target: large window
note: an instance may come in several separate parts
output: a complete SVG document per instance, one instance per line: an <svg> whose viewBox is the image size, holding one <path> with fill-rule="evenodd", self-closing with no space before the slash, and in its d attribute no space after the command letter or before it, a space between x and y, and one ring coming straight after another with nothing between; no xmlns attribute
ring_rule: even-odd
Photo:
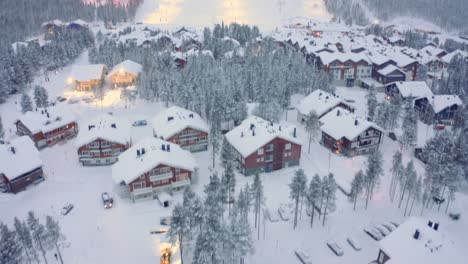
<svg viewBox="0 0 468 264"><path fill-rule="evenodd" d="M135 189L141 189L146 187L145 184L145 182L137 182L132 184L134 190Z"/></svg>
<svg viewBox="0 0 468 264"><path fill-rule="evenodd" d="M264 152L263 148L259 148L261 149L258 149L257 154L259 155L263 155L264 153Z"/></svg>
<svg viewBox="0 0 468 264"><path fill-rule="evenodd" d="M287 143L285 146L286 151L287 150L290 150L291 148L291 143Z"/></svg>
<svg viewBox="0 0 468 264"><path fill-rule="evenodd" d="M265 160L266 162L270 162L273 161L273 155L267 155Z"/></svg>
<svg viewBox="0 0 468 264"><path fill-rule="evenodd" d="M274 150L274 145L272 144L270 144L266 146L266 151L269 152L270 152Z"/></svg>

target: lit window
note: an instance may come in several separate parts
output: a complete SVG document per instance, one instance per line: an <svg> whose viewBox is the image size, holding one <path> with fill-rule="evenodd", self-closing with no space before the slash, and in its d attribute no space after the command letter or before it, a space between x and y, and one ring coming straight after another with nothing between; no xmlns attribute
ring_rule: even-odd
<svg viewBox="0 0 468 264"><path fill-rule="evenodd" d="M264 153L264 152L263 148L262 148L258 149L257 155L258 154L259 155L263 155Z"/></svg>
<svg viewBox="0 0 468 264"><path fill-rule="evenodd" d="M285 146L286 151L287 150L290 150L291 148L291 143L287 143Z"/></svg>

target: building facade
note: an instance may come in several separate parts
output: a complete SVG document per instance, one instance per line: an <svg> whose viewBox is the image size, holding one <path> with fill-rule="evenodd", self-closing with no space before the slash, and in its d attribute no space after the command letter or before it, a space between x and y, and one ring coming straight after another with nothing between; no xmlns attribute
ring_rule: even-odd
<svg viewBox="0 0 468 264"><path fill-rule="evenodd" d="M375 152L379 147L382 142L383 137L383 133L379 130L371 127L362 133L356 138L352 140L345 137L339 138L337 139L330 135L322 131L321 143L333 152L337 154L341 154L352 157L353 156L368 154Z"/></svg>
<svg viewBox="0 0 468 264"><path fill-rule="evenodd" d="M91 166L110 165L118 161L118 156L123 152L129 148L129 143L120 143L114 142L99 138L89 143L78 148L78 152L79 162L84 166Z"/></svg>

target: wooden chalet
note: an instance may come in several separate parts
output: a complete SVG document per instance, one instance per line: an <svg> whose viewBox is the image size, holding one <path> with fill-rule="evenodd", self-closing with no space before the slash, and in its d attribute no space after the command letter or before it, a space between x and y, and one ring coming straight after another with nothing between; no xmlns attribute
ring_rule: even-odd
<svg viewBox="0 0 468 264"><path fill-rule="evenodd" d="M453 124L457 115L462 107L463 104L461 99L456 95L434 95L430 96L427 96L415 99L414 104L415 109L419 112L419 116L422 121L427 124L431 124L435 123L442 124Z"/></svg>
<svg viewBox="0 0 468 264"><path fill-rule="evenodd" d="M135 85L139 79L143 68L142 65L137 63L130 60L126 60L120 63L113 67L113 69L109 72L108 76L112 88L119 87L125 87Z"/></svg>
<svg viewBox="0 0 468 264"><path fill-rule="evenodd" d="M68 80L68 84L73 84L76 90L81 91L91 91L100 86L103 85L105 76L107 71L107 67L102 64L95 64L93 65L78 65L74 66L72 70L71 75Z"/></svg>
<svg viewBox="0 0 468 264"><path fill-rule="evenodd" d="M0 192L6 192L17 193L25 189L32 184L36 184L44 180L44 173L42 169L43 164L42 163L39 152L30 138L26 136L21 136L23 137L16 138L8 142L4 142L0 143L0 158L1 162L0 171Z"/></svg>
<svg viewBox="0 0 468 264"><path fill-rule="evenodd" d="M173 106L158 114L152 119L153 131L153 135L158 138L178 144L182 148L191 152L206 151L208 148L208 141L209 129L206 123L198 114L186 109L175 106Z"/></svg>
<svg viewBox="0 0 468 264"><path fill-rule="evenodd" d="M337 107L320 119L322 135L321 144L333 152L337 154L348 156L353 156L373 153L373 152L377 151L383 139L384 130L377 125L362 118L357 117L352 113L343 108Z"/></svg>
<svg viewBox="0 0 468 264"><path fill-rule="evenodd" d="M226 138L232 148L235 155L236 168L243 174L247 176L264 172L269 172L293 166L299 165L301 154L301 143L296 134L296 128L292 126L281 124L275 124L255 116L251 116L225 135Z"/></svg>
<svg viewBox="0 0 468 264"><path fill-rule="evenodd" d="M190 185L198 171L197 164L191 153L182 149L176 144L156 138L147 138L140 141L119 156L119 160L112 166L112 177L115 183L120 186L121 193L127 193L130 199L134 202L140 200L155 199L160 193L165 192L179 191Z"/></svg>
<svg viewBox="0 0 468 264"><path fill-rule="evenodd" d="M50 146L73 137L78 133L78 127L75 115L66 107L53 106L55 107L49 107L45 109L37 109L34 111L29 111L20 116L15 122L16 128L17 129L16 133L21 136L26 135L30 137L35 143L37 148L40 149Z"/></svg>

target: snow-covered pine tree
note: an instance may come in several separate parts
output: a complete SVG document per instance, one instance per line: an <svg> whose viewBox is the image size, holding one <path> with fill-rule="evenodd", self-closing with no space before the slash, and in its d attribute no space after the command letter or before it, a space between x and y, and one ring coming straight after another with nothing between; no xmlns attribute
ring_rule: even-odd
<svg viewBox="0 0 468 264"><path fill-rule="evenodd" d="M353 210L355 210L358 196L361 194L364 188L365 184L365 176L362 170L359 170L355 175L351 183L351 187L350 194L349 198L352 203L353 201Z"/></svg>
<svg viewBox="0 0 468 264"><path fill-rule="evenodd" d="M26 113L26 112L34 110L33 109L33 107L32 102L29 96L25 93L22 94L22 95L20 104L22 109L22 113Z"/></svg>
<svg viewBox="0 0 468 264"><path fill-rule="evenodd" d="M255 213L255 228L258 228L258 232L260 229L260 214L262 206L264 203L264 196L263 185L261 181L260 175L257 173L254 178L253 184L252 184L250 192L250 197L252 200ZM258 238L259 240L259 236L258 234ZM260 232L257 233L260 234Z"/></svg>
<svg viewBox="0 0 468 264"><path fill-rule="evenodd" d="M4 130L1 115L0 118L0 139L3 139L5 135L5 131Z"/></svg>
<svg viewBox="0 0 468 264"><path fill-rule="evenodd" d="M40 86L38 85L37 84L34 88L34 100L37 108L41 108L44 107L42 103L42 94L41 96L42 91Z"/></svg>
<svg viewBox="0 0 468 264"><path fill-rule="evenodd" d="M413 160L411 160L407 165L404 171L402 179L400 181L400 186L401 194L399 203L398 208L400 208L402 204L404 197L407 192L411 192L412 189L417 178L417 174L415 170ZM410 196L410 194L407 195Z"/></svg>
<svg viewBox="0 0 468 264"><path fill-rule="evenodd" d="M15 230L10 230L7 225L0 222L0 263L17 264L21 263L23 258L23 251L24 249L21 244L17 237Z"/></svg>
<svg viewBox="0 0 468 264"><path fill-rule="evenodd" d="M59 243L65 241L65 236L62 234L58 221L56 221L50 216L46 216L46 232L47 242L49 249L55 248L57 252L61 264L63 264L63 260L61 251L59 245Z"/></svg>
<svg viewBox="0 0 468 264"><path fill-rule="evenodd" d="M297 169L291 183L289 184L290 190L290 199L294 200L295 205L294 216L294 223L293 228L294 230L297 226L297 222L299 207L299 203L305 194L307 179L303 169Z"/></svg>
<svg viewBox="0 0 468 264"><path fill-rule="evenodd" d="M372 85L369 89L367 95L366 94L367 102L367 114L370 121L374 121L375 116L377 107L378 106L378 102L375 91L375 87Z"/></svg>
<svg viewBox="0 0 468 264"><path fill-rule="evenodd" d="M281 111L281 106L276 100L272 99L267 101L261 102L259 104L255 109L254 114L268 121L276 123L280 120L279 119Z"/></svg>
<svg viewBox="0 0 468 264"><path fill-rule="evenodd" d="M418 65L415 78L415 81L422 81L426 82L428 78L428 70L427 66L423 65Z"/></svg>
<svg viewBox="0 0 468 264"><path fill-rule="evenodd" d="M234 154L233 149L229 142L227 141L226 137L223 137L223 140L221 150L221 159L223 166L226 166L227 162L234 162L235 157Z"/></svg>
<svg viewBox="0 0 468 264"><path fill-rule="evenodd" d="M389 108L388 117L389 117L388 128L391 132L392 131L399 127L400 112L401 112L402 101L401 97L397 96L391 100Z"/></svg>
<svg viewBox="0 0 468 264"><path fill-rule="evenodd" d="M320 128L319 119L315 111L311 111L307 117L306 116L305 124L305 128L309 135L309 140L308 153L310 154L311 145L312 139L315 139L318 135L320 131Z"/></svg>
<svg viewBox="0 0 468 264"><path fill-rule="evenodd" d="M29 263L31 263L32 258L34 257L35 261L39 263L39 261L36 248L34 246L29 228L24 221L20 221L16 216L14 219L14 224L18 239L20 241L25 252Z"/></svg>
<svg viewBox="0 0 468 264"><path fill-rule="evenodd" d="M184 245L185 239L189 236L190 230L190 220L189 211L180 204L176 204L172 212L172 220L167 234L172 244L177 243L180 250L181 264L183 264L184 254Z"/></svg>
<svg viewBox="0 0 468 264"><path fill-rule="evenodd" d="M384 101L384 102L379 103L377 107L377 111L374 118L375 121L374 122L380 126L385 129L387 129L389 128L390 118L390 112L391 112L389 103Z"/></svg>
<svg viewBox="0 0 468 264"><path fill-rule="evenodd" d="M245 186L246 187L240 191L238 200L236 204L241 214L248 216L248 214L250 210L251 204L251 200L250 191L251 191L250 187L247 182Z"/></svg>
<svg viewBox="0 0 468 264"><path fill-rule="evenodd" d="M423 184L421 176L420 178L419 176L415 184L412 195L412 200L408 215L410 216L412 212L414 204L415 201L420 202L421 200Z"/></svg>
<svg viewBox="0 0 468 264"><path fill-rule="evenodd" d="M237 204L234 207L230 225L232 245L232 248L227 248L228 251L232 251L232 255L235 256L231 263L236 263L237 258L241 264L244 263L244 257L248 254L253 252L254 246L253 248L252 231L248 219L248 215L240 213L240 209ZM237 200L240 201L241 197Z"/></svg>
<svg viewBox="0 0 468 264"><path fill-rule="evenodd" d="M224 193L224 201L228 203L228 212L230 215L231 205L234 201L234 197L235 191L236 181L232 162L228 162L224 171L222 179L222 186Z"/></svg>
<svg viewBox="0 0 468 264"><path fill-rule="evenodd" d="M407 194L407 199L405 209L404 216L406 216L410 199L414 194L418 178L418 176L416 172L414 170L414 173L411 173L407 175L407 181L406 185L408 196Z"/></svg>
<svg viewBox="0 0 468 264"><path fill-rule="evenodd" d="M392 174L392 176L389 193L392 202L393 202L397 187L399 185L399 181L401 178L404 172L404 167L402 161L402 153L398 150L394 153L392 161L392 166L390 170Z"/></svg>
<svg viewBox="0 0 468 264"><path fill-rule="evenodd" d="M32 237L34 242L35 248L38 248L42 255L45 262L46 263L48 263L46 257L46 248L47 244L46 243L47 235L45 227L40 223L38 218L36 218L33 212L29 210L28 215L27 222L28 226L31 231Z"/></svg>
<svg viewBox="0 0 468 264"><path fill-rule="evenodd" d="M219 151L220 143L219 141L221 137L221 121L217 118L216 120L211 123L209 139L209 141L212 147L212 167L215 168L215 158L218 151Z"/></svg>
<svg viewBox="0 0 468 264"><path fill-rule="evenodd" d="M367 166L365 175L364 179L366 192L366 204L365 208L367 209L369 200L371 199L375 188L377 187L380 182L380 177L383 173L383 158L381 152L378 150L372 154L368 156L367 162Z"/></svg>
<svg viewBox="0 0 468 264"><path fill-rule="evenodd" d="M41 85L40 89L41 93L40 91L40 95L42 106L43 107L47 107L49 104L49 98L47 90L43 87Z"/></svg>
<svg viewBox="0 0 468 264"><path fill-rule="evenodd" d="M336 190L337 188L336 183L334 177L332 173L328 174L330 175L324 177L322 181L322 186L324 186L323 191L324 189L324 196L323 194L324 201L323 220L322 224L324 227L327 215L335 211L336 209Z"/></svg>
<svg viewBox="0 0 468 264"><path fill-rule="evenodd" d="M418 117L417 112L413 109L412 108L408 110L407 111L403 120L402 127L403 135L402 133L401 142L403 146L403 147L407 148L415 144L417 139L418 129Z"/></svg>
<svg viewBox="0 0 468 264"><path fill-rule="evenodd" d="M316 210L316 208L322 199L322 182L320 176L317 174L315 174L310 183L307 192L307 197L308 205L311 209L311 228L313 225L314 217L314 213Z"/></svg>

